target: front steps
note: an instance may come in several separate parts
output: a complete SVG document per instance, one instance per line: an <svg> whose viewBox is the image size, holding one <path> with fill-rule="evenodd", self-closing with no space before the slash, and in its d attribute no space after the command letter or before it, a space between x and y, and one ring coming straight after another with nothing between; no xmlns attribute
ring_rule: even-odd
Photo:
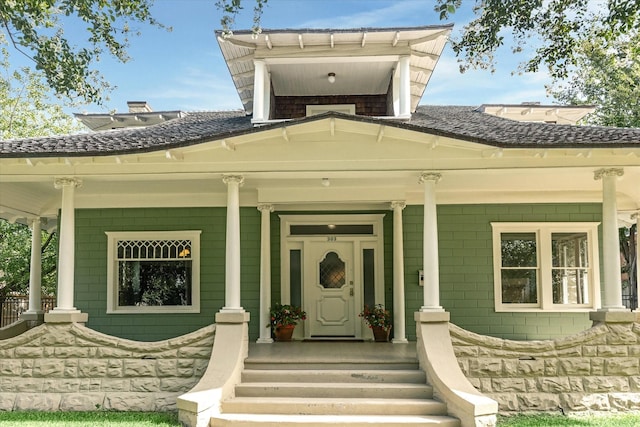
<svg viewBox="0 0 640 427"><path fill-rule="evenodd" d="M253 360L249 357L246 361L241 383L236 388L234 397L222 403L222 414L211 418L211 426L321 426L334 425L357 426L424 426L461 427L458 419L447 416L446 405L433 399L433 390L426 382L424 371L418 370L417 361L381 362L354 361L334 363L278 361Z"/></svg>

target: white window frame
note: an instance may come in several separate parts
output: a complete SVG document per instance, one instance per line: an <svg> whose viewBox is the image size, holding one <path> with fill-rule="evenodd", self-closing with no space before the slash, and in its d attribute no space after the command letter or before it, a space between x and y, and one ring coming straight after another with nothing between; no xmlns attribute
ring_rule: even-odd
<svg viewBox="0 0 640 427"><path fill-rule="evenodd" d="M598 230L599 222L535 222L513 223L492 223L493 239L494 289L495 312L585 312L600 308L600 276L599 267ZM589 277L591 282L589 289L589 302L585 304L554 304L553 299L552 270L552 250L551 237L553 233L565 233L567 232L577 232L586 233L588 241ZM502 264L501 237L502 233L513 233L511 232L532 233L536 235L537 246L538 272L538 300L536 304L520 303L503 303L501 277Z"/></svg>
<svg viewBox="0 0 640 427"><path fill-rule="evenodd" d="M189 313L200 313L200 237L201 231L197 230L187 231L157 231L135 232L105 232L107 239L107 314ZM192 261L191 306L118 306L118 276L117 253L117 242L122 240L191 240L191 255Z"/></svg>

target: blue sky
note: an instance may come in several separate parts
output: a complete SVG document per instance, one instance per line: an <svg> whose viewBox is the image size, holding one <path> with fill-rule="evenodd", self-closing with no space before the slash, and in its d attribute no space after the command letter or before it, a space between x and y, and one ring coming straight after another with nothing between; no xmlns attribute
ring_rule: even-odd
<svg viewBox="0 0 640 427"><path fill-rule="evenodd" d="M214 0L156 0L153 8L154 16L165 25L173 27L172 32L150 27L141 27L142 36L132 38L129 53L132 58L127 64L120 64L106 57L99 63L100 72L116 87L103 107L88 104L73 111L100 112L114 110L125 113L127 100L148 101L154 110L177 110L192 111L240 109L241 105L216 41L214 31L220 28L221 12L216 9ZM292 28L346 28L412 26L441 24L437 14L433 11L434 1L339 0L269 0L262 18L262 27L271 29ZM512 75L524 57L513 55L508 48L502 49L497 56L497 72L469 71L464 74L459 74L457 58L447 45L423 97L422 104L445 105L479 105L483 103L517 103L529 101L552 102L546 95L545 84L551 81L545 73ZM454 23L454 37L473 16L471 9L476 1L463 0L463 8L455 14L449 22ZM238 29L250 29L253 15L253 0L242 0L247 5L234 26Z"/></svg>

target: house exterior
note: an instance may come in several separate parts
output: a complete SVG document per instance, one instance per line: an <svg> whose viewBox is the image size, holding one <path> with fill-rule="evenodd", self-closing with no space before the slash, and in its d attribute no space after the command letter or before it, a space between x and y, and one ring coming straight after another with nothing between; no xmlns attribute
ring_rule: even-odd
<svg viewBox="0 0 640 427"><path fill-rule="evenodd" d="M580 331L590 326L589 311L622 309L618 286L617 219L636 220L640 202L640 130L568 125L593 109L529 104L471 107L420 106L427 84L452 27L444 25L418 28L266 31L255 39L249 31L218 39L245 110L195 113L153 111L144 103L130 103L130 114L78 115L94 132L67 136L6 141L0 146L2 217L60 227L61 240L58 306L50 315L81 316L95 330L131 339L154 340L180 335L209 324L217 310L249 311L254 319L249 326L250 339L270 342L267 310L273 301L301 305L310 316L297 330L297 338L370 337L358 314L365 304L383 304L394 313L394 341L414 340L413 312L423 310L448 310L454 323L473 332L514 339L555 338ZM160 284L160 269L173 283Z"/></svg>
<svg viewBox="0 0 640 427"><path fill-rule="evenodd" d="M216 323L216 344L227 357L217 365L233 383L248 340L268 345L273 342L269 328L269 307L278 302L300 305L309 316L296 327L295 340L370 340L372 334L357 315L365 305L382 304L393 312L393 343L417 341L423 363L452 408L466 407L476 414L495 414L494 404L469 386L457 366L447 327L449 321L466 331L491 337L488 347L501 349L494 338L521 340L559 339L588 329L593 322L635 322L636 317L622 306L618 222L637 222L640 208L640 129L576 126L576 122L594 108L534 104L466 106L429 106L427 85L451 30L451 25L408 28L337 30L266 30L257 37L242 31L218 40L244 109L212 112L153 111L145 102L131 102L129 113L77 115L93 132L65 136L4 141L0 143L0 217L32 225L36 249L39 227L58 228L60 238L57 307L44 315L38 311L37 291L24 317L50 325L82 323L94 331L123 339L142 341L171 340ZM177 405L198 420L205 411L199 393L207 387L199 385ZM32 254L32 290L38 289L38 251ZM441 347L455 367L442 365ZM468 343L479 341L455 330ZM453 379L438 377L454 370Z"/></svg>

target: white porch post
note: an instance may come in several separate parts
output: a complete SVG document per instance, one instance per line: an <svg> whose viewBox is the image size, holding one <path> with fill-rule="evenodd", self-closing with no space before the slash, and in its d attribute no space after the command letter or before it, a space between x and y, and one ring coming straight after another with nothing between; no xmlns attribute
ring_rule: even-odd
<svg viewBox="0 0 640 427"><path fill-rule="evenodd" d="M254 95L253 102L253 122L261 122L269 119L271 91L271 85L269 73L266 64L264 60L254 60L254 84L253 91Z"/></svg>
<svg viewBox="0 0 640 427"><path fill-rule="evenodd" d="M404 343L408 342L405 330L405 303L404 280L404 260L403 237L403 224L402 211L406 206L405 201L393 201L390 206L393 211L393 231L394 235L393 242L393 260L394 282L393 288L394 336L392 340L393 343Z"/></svg>
<svg viewBox="0 0 640 427"><path fill-rule="evenodd" d="M399 116L404 117L409 117L411 113L411 92L410 69L410 56L401 56L398 64L399 68L399 82L400 86L399 107Z"/></svg>
<svg viewBox="0 0 640 427"><path fill-rule="evenodd" d="M227 186L227 210L226 233L225 287L225 305L221 311L224 312L243 312L244 310L241 304L240 255L240 225L239 202L239 188L245 179L239 175L225 175L222 180Z"/></svg>
<svg viewBox="0 0 640 427"><path fill-rule="evenodd" d="M436 201L435 185L441 179L442 175L438 173L426 172L421 174L419 182L424 184L424 223L423 246L424 291L424 304L421 308L421 311L444 311L440 305L439 296L439 265L438 242Z"/></svg>
<svg viewBox="0 0 640 427"><path fill-rule="evenodd" d="M41 239L41 218L34 218L31 222L31 233L32 231L31 242L30 271L29 290L29 301L28 310L19 317L25 320L43 320L43 311L41 305L41 248L42 244Z"/></svg>
<svg viewBox="0 0 640 427"><path fill-rule="evenodd" d="M260 336L257 341L259 343L273 343L269 327L270 323L271 291L271 271L270 214L274 209L273 205L267 204L259 204L257 208L261 213L261 262L260 279L260 318L259 322Z"/></svg>
<svg viewBox="0 0 640 427"><path fill-rule="evenodd" d="M75 188L82 186L82 181L76 178L59 178L54 181L55 188L62 190L61 212L60 216L57 295L57 306L45 315L45 322L85 322L89 316L85 313L81 313L74 305L74 298L75 248Z"/></svg>
<svg viewBox="0 0 640 427"><path fill-rule="evenodd" d="M616 190L616 179L624 174L623 169L617 168L595 170L594 177L597 180L602 179L603 189L603 218L602 218L604 270L604 287L602 311L622 311L626 310L622 303L620 248L617 215Z"/></svg>

